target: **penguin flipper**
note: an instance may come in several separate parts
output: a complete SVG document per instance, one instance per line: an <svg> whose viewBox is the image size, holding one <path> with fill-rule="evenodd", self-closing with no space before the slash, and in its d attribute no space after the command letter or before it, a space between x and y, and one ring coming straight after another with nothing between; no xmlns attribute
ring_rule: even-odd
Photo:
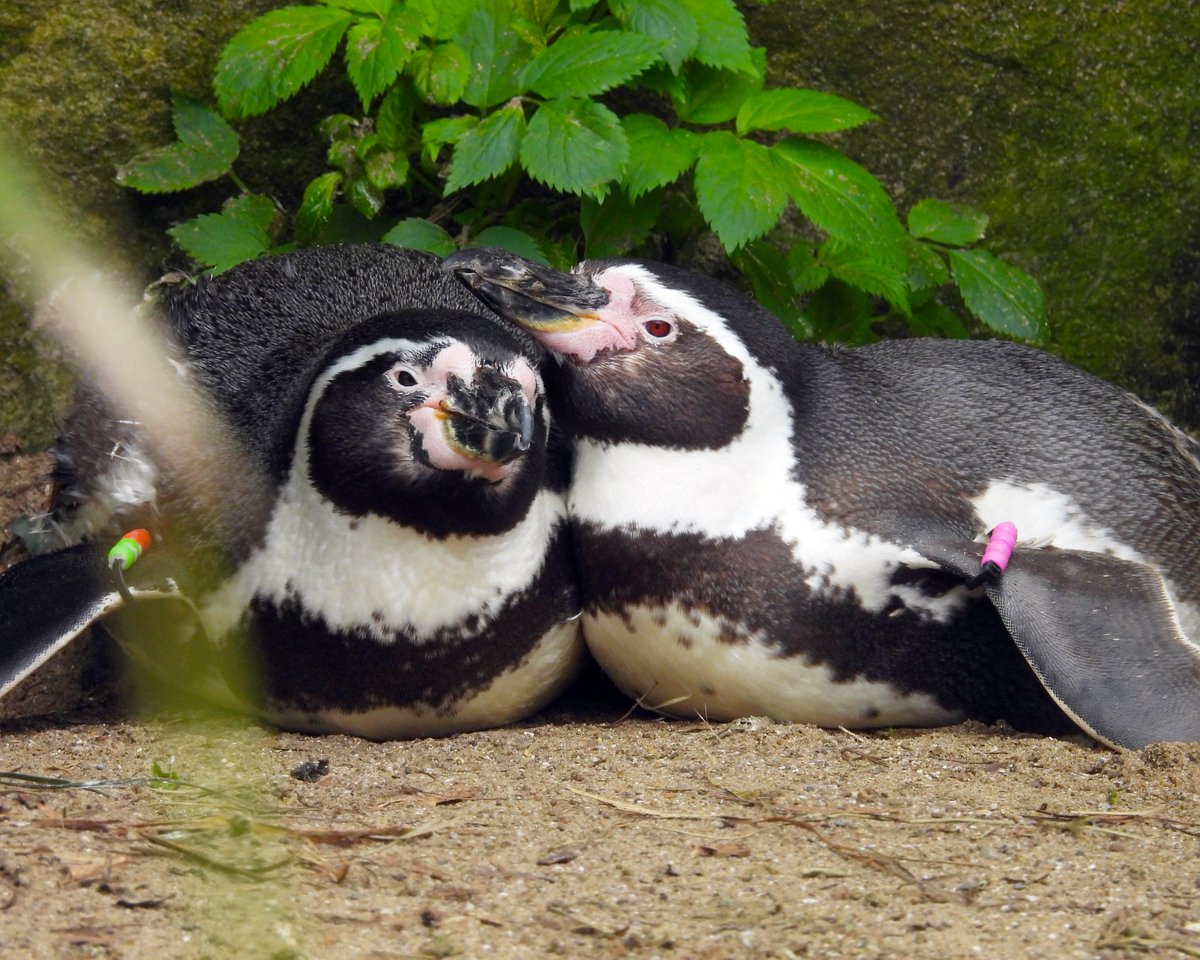
<svg viewBox="0 0 1200 960"><path fill-rule="evenodd" d="M1136 749L1157 741L1200 742L1200 648L1185 635L1161 575L1147 564L1098 553L1065 549L1019 548L1002 575L985 581L985 590L1020 651L1050 695L1075 722L1096 739L1114 747ZM979 571L980 543L943 544L920 545L919 551L943 568L971 580Z"/></svg>
<svg viewBox="0 0 1200 960"><path fill-rule="evenodd" d="M92 544L84 543L22 561L0 575L0 698L6 695L23 680L92 625L120 608L125 602L106 566L104 554ZM132 596L158 598L177 596L177 589L171 580L151 586L142 577L128 583Z"/></svg>

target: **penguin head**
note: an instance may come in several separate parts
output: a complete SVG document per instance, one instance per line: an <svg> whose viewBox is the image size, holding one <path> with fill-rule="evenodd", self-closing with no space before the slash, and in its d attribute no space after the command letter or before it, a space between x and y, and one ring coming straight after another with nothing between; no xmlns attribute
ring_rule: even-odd
<svg viewBox="0 0 1200 960"><path fill-rule="evenodd" d="M749 413L751 357L782 358L792 342L776 319L750 299L712 278L664 265L631 260L593 260L581 262L569 275L499 250L464 250L443 262L490 307L528 330L561 361L545 373L554 395L556 417L570 433L607 441L626 441L681 448L720 448L740 435Z"/></svg>
<svg viewBox="0 0 1200 960"><path fill-rule="evenodd" d="M357 516L377 514L434 535L498 532L523 515L538 488L545 461L548 420L533 344L490 318L447 310L418 310L387 313L357 326L334 345L314 379L300 421L296 450L312 487L340 511Z"/></svg>

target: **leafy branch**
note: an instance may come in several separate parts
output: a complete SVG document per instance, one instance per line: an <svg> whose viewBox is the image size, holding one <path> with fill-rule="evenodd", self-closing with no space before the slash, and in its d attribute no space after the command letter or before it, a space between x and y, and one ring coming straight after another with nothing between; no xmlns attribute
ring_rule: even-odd
<svg viewBox="0 0 1200 960"><path fill-rule="evenodd" d="M176 192L229 174L239 193L223 210L178 224L170 234L190 256L217 270L285 246L367 237L444 254L463 246L495 245L564 267L579 258L649 252L664 239L679 248L710 230L759 298L803 337L868 341L885 313L921 333L966 336L964 322L934 296L953 283L966 310L995 331L1031 339L1046 335L1041 289L1030 276L979 248L987 216L937 200L918 202L903 223L877 178L819 138L877 120L868 109L826 92L765 86L766 51L752 47L733 0L327 0L270 11L237 32L221 53L213 84L218 110L179 96L173 101L177 143L143 153L117 171L120 182L147 193ZM240 146L233 126L285 102L331 65L338 51L363 113L326 116L316 127L328 141L328 170L307 184L299 207L288 219L267 196L249 192L232 173ZM790 205L808 222L797 238ZM644 110L621 112L631 102Z"/></svg>

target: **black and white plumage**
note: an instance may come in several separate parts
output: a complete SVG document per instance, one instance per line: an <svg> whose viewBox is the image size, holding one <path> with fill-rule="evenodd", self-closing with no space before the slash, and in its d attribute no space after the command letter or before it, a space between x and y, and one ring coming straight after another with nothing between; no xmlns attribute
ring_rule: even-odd
<svg viewBox="0 0 1200 960"><path fill-rule="evenodd" d="M168 597L192 611L204 642L250 662L257 692L238 690L267 718L284 727L386 738L440 734L501 724L538 710L566 685L581 661L577 599L565 527L566 461L550 441L550 420L537 367L541 350L524 334L484 308L425 254L379 245L317 248L251 262L167 296L162 306L176 346L178 374L211 403L245 461L210 464L202 471L214 488L198 491L156 459L156 438L142 435L139 425L114 416L96 392L84 392L56 449L56 497L50 526L67 541L88 543L27 561L0 580L0 688L6 689L89 622L121 606L98 552L131 527L147 526L161 542L129 572L135 596ZM146 623L163 604L134 603L105 625L142 659L158 659L144 638L162 625ZM168 650L178 672L196 640L172 636ZM48 581L56 584L41 606L26 602Z"/></svg>
<svg viewBox="0 0 1200 960"><path fill-rule="evenodd" d="M1133 397L1040 351L1005 342L902 340L852 350L796 343L769 312L714 279L661 264L621 260L586 261L565 275L498 251L463 251L445 264L487 303L532 331L561 361L545 373L557 421L575 440L575 472L569 497L589 648L618 685L643 703L676 714L725 719L752 714L849 727L940 724L971 717L1049 731L1070 729L1063 714L1109 745L1136 747L1157 740L1200 740L1200 446ZM1021 538L1005 574L974 586L988 530L1005 521L1015 524Z"/></svg>

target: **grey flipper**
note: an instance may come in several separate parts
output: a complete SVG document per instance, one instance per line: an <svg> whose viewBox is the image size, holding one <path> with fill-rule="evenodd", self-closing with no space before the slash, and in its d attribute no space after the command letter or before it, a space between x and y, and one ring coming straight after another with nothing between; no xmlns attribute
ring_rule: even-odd
<svg viewBox="0 0 1200 960"><path fill-rule="evenodd" d="M103 554L92 545L85 543L22 561L0 575L0 697L4 696L40 666L96 622L120 608L124 601L105 565ZM135 598L166 598L179 596L173 582L167 580L153 586L142 582L129 584Z"/></svg>
<svg viewBox="0 0 1200 960"><path fill-rule="evenodd" d="M1185 636L1160 573L1145 564L1095 552L1017 546L1006 571L984 587L1017 646L1054 701L1083 729L1109 746L1136 749L1156 741L1200 741L1200 648ZM919 552L942 567L968 579L978 573L982 544L946 541L917 544Z"/></svg>

